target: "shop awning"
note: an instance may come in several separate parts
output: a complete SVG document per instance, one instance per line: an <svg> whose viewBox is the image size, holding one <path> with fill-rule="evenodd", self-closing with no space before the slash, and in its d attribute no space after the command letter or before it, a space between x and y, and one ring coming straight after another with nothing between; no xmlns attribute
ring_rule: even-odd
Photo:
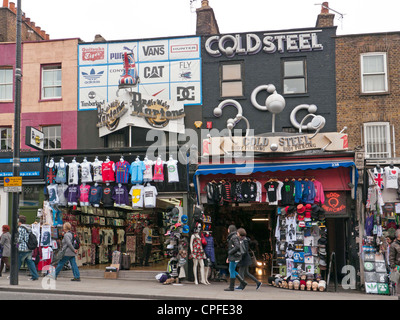
<svg viewBox="0 0 400 320"><path fill-rule="evenodd" d="M353 161L343 161L339 161L297 162L271 163L255 163L233 164L209 164L199 165L194 177L194 182L197 196L198 194L198 180L199 176L204 175L223 174L250 175L256 172L266 172L287 171L306 170L329 169L333 169L343 167L351 168L351 180L354 185L354 199L355 197L355 191L357 188L358 176L358 171Z"/></svg>

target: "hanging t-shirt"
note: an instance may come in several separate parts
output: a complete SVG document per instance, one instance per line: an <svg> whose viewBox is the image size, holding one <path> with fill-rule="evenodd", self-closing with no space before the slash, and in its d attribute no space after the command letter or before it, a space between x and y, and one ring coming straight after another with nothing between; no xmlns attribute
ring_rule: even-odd
<svg viewBox="0 0 400 320"><path fill-rule="evenodd" d="M59 185L53 184L52 185L48 185L47 188L49 196L49 202L53 204L57 204L59 201L57 190L57 186Z"/></svg>
<svg viewBox="0 0 400 320"><path fill-rule="evenodd" d="M277 201L277 194L278 190L277 190L279 185L278 182L274 181L271 181L264 184L264 186L267 192L267 196L268 202L273 202Z"/></svg>
<svg viewBox="0 0 400 320"><path fill-rule="evenodd" d="M55 180L58 184L59 183L63 184L67 182L67 165L64 161L60 161L60 162L56 164L57 171Z"/></svg>
<svg viewBox="0 0 400 320"><path fill-rule="evenodd" d="M68 184L70 185L74 185L78 184L78 173L79 163L73 161L69 164L68 179Z"/></svg>
<svg viewBox="0 0 400 320"><path fill-rule="evenodd" d="M159 159L157 159L154 163L154 173L153 180L157 182L163 182L164 180L164 167L165 162Z"/></svg>
<svg viewBox="0 0 400 320"><path fill-rule="evenodd" d="M58 206L66 206L67 204L67 200L65 196L65 191L67 190L68 186L69 185L63 184L59 184L57 188L57 193L59 200L58 204L60 205Z"/></svg>
<svg viewBox="0 0 400 320"><path fill-rule="evenodd" d="M107 161L102 163L102 176L103 182L114 182L115 180L115 163L112 161Z"/></svg>
<svg viewBox="0 0 400 320"><path fill-rule="evenodd" d="M143 161L137 160L133 162L132 162L130 167L131 181L132 184L141 183L143 183L143 174L146 169L146 167Z"/></svg>
<svg viewBox="0 0 400 320"><path fill-rule="evenodd" d="M256 200L254 201L258 202L262 202L262 185L260 181L256 181L255 184L256 182L257 191L256 196Z"/></svg>
<svg viewBox="0 0 400 320"><path fill-rule="evenodd" d="M103 182L102 175L102 163L104 162L97 160L96 160L92 163L93 171L93 181L96 182Z"/></svg>
<svg viewBox="0 0 400 320"><path fill-rule="evenodd" d="M380 189L384 189L384 180L385 170L384 170L381 168L378 172L377 168L374 168L373 170L373 174L375 183L379 186Z"/></svg>
<svg viewBox="0 0 400 320"><path fill-rule="evenodd" d="M144 187L141 185L135 185L133 186L132 186L129 192L132 198L132 207L135 208L142 208L143 206L143 199Z"/></svg>
<svg viewBox="0 0 400 320"><path fill-rule="evenodd" d="M146 168L143 174L143 181L146 182L152 181L153 179L152 167L154 162L152 160L146 159L142 162L144 162Z"/></svg>
<svg viewBox="0 0 400 320"><path fill-rule="evenodd" d="M81 182L84 183L89 183L93 181L92 179L91 168L91 163L86 161L84 161L80 164L81 170Z"/></svg>
<svg viewBox="0 0 400 320"><path fill-rule="evenodd" d="M286 181L284 181L283 184L281 191L282 201L282 205L294 205L295 201L295 186L294 181L288 180Z"/></svg>
<svg viewBox="0 0 400 320"><path fill-rule="evenodd" d="M155 186L154 186L149 185L144 187L144 204L145 208L152 208L156 207L156 202L157 190Z"/></svg>
<svg viewBox="0 0 400 320"><path fill-rule="evenodd" d="M392 167L388 166L384 168L386 181L386 188L398 189L398 185L399 169L398 167Z"/></svg>
<svg viewBox="0 0 400 320"><path fill-rule="evenodd" d="M48 184L52 184L56 183L56 168L54 164L50 167L51 166L47 165L47 182Z"/></svg>
<svg viewBox="0 0 400 320"><path fill-rule="evenodd" d="M128 205L129 201L128 200L128 192L124 184L120 186L118 185L113 188L113 199L115 203L115 205Z"/></svg>
<svg viewBox="0 0 400 320"><path fill-rule="evenodd" d="M116 176L116 182L119 183L128 183L129 174L130 166L129 162L125 161L118 161L115 166Z"/></svg>
<svg viewBox="0 0 400 320"><path fill-rule="evenodd" d="M179 177L177 165L178 162L179 161L170 159L166 164L167 164L168 176L168 182L171 183L175 182L179 182Z"/></svg>

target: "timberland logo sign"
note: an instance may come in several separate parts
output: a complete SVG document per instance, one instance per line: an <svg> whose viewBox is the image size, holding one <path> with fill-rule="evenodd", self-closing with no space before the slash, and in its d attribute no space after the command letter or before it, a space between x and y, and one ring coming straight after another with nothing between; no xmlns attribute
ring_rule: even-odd
<svg viewBox="0 0 400 320"><path fill-rule="evenodd" d="M167 127L170 121L173 120L183 119L185 117L185 113L183 108L177 109L174 110L168 100L153 98L148 99L142 98L142 94L133 92L132 107L132 111L131 115L144 118L148 124L152 127L157 129L161 129Z"/></svg>

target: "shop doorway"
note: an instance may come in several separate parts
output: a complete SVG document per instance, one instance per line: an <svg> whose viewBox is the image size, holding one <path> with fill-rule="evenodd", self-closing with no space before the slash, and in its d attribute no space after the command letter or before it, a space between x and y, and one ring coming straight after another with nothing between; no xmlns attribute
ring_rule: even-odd
<svg viewBox="0 0 400 320"><path fill-rule="evenodd" d="M326 225L328 232L328 251L329 257L328 264L329 262L333 251L335 253L336 263L336 273L339 284L343 276L341 271L344 266L348 264L347 243L347 224L348 218L326 218ZM334 279L334 275L335 274L331 273L331 279ZM332 270L334 267L333 262L332 264Z"/></svg>

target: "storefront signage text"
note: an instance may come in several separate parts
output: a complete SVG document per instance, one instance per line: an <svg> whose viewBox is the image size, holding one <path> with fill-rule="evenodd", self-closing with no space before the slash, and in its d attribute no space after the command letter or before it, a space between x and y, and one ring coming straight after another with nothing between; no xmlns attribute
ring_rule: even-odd
<svg viewBox="0 0 400 320"><path fill-rule="evenodd" d="M227 35L219 36L217 35L209 37L206 41L205 46L206 51L213 57L218 57L224 54L230 57L234 56L236 54L240 55L247 54L256 54L262 51L269 54L277 52L281 53L288 52L299 52L318 51L323 50L323 45L318 42L317 32L310 32L304 31L300 33L284 33L280 34L274 33L265 33L262 41L258 35L251 33L243 35L244 34Z"/></svg>
<svg viewBox="0 0 400 320"><path fill-rule="evenodd" d="M170 120L175 120L180 119L185 117L185 113L183 108L176 110L171 110L171 106L169 105L168 101L160 99L143 99L140 93L133 92L132 106L133 110L131 114L133 116L143 117L151 127L157 128L163 128L167 126Z"/></svg>
<svg viewBox="0 0 400 320"><path fill-rule="evenodd" d="M346 214L346 200L345 193L333 192L328 192L330 193L325 193L325 201L322 207L327 215L332 214Z"/></svg>
<svg viewBox="0 0 400 320"><path fill-rule="evenodd" d="M124 102L119 103L118 101L114 101L105 108L101 107L103 106L98 106L98 120L97 127L101 127L105 126L107 127L109 131L111 131L115 130L118 126L120 118L129 110L126 107Z"/></svg>

